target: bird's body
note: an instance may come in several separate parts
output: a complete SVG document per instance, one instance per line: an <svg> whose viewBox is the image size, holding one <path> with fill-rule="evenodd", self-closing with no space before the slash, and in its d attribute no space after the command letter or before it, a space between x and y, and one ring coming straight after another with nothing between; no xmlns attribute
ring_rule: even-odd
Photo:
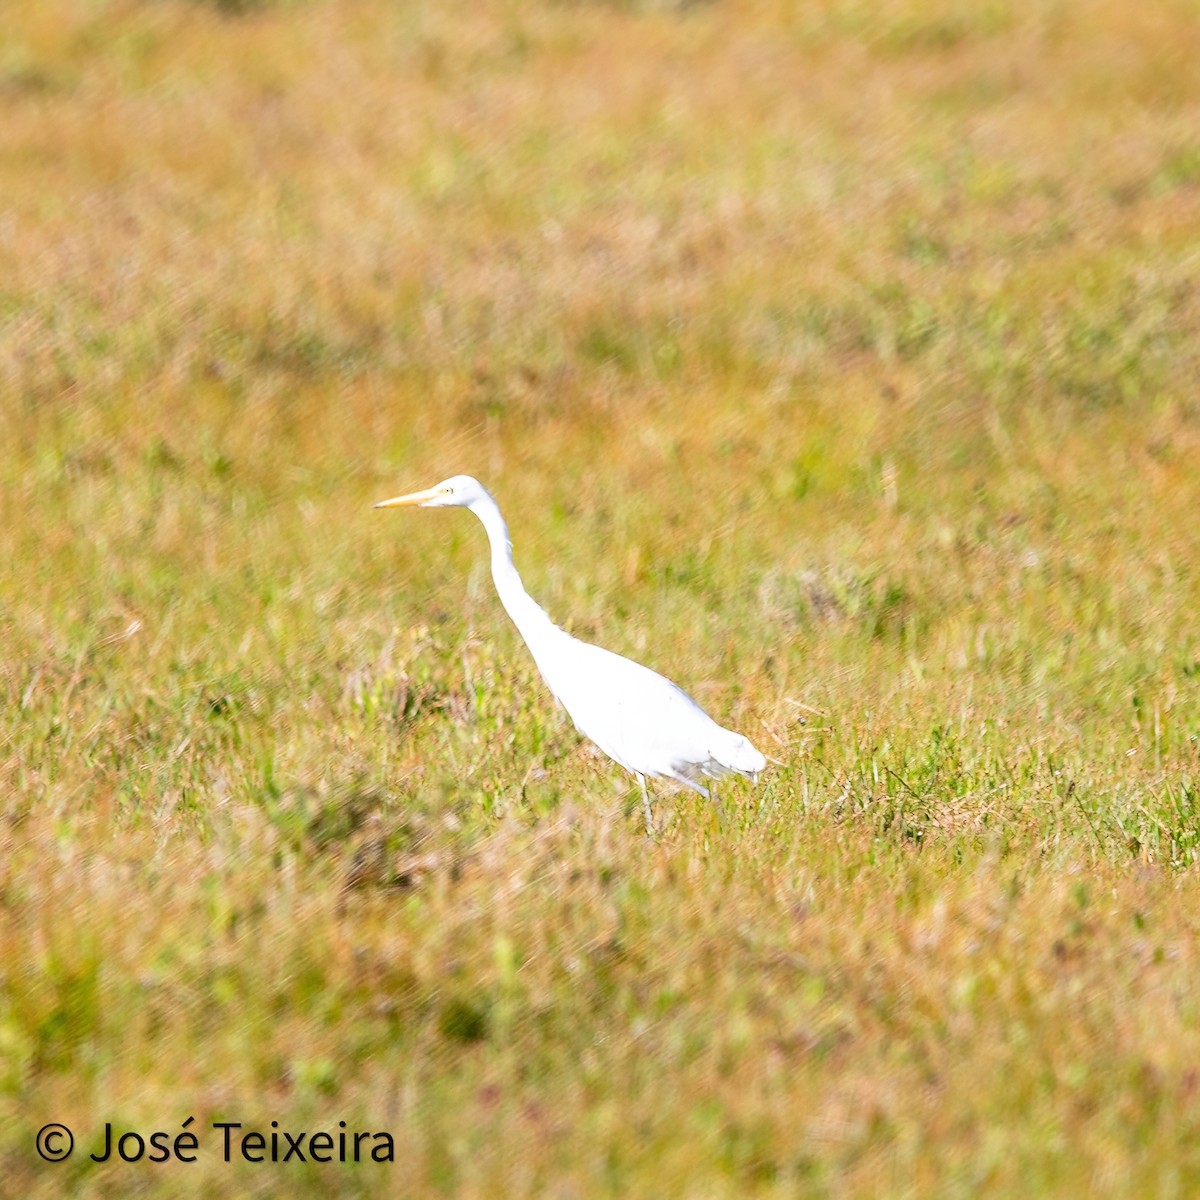
<svg viewBox="0 0 1200 1200"><path fill-rule="evenodd" d="M678 686L649 668L596 645L565 636L570 643L556 660L546 666L534 655L546 683L560 699L578 729L617 763L636 774L670 778L707 795L704 778L716 779L735 771L752 777L766 764L745 737L720 727Z"/></svg>
<svg viewBox="0 0 1200 1200"><path fill-rule="evenodd" d="M579 640L556 625L525 591L513 562L507 527L498 506L483 486L470 476L456 476L430 489L382 502L378 507L415 504L425 506L460 506L469 508L482 521L489 539L493 579L501 601L529 648L545 682L566 709L578 730L621 766L639 776L650 822L644 776L670 778L708 796L706 781L736 772L752 779L765 767L765 759L744 736L719 726L679 687L651 669L596 645Z"/></svg>

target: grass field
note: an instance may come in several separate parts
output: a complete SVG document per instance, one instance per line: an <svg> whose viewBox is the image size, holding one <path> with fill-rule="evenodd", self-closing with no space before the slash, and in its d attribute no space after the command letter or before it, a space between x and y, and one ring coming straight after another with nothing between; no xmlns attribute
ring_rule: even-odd
<svg viewBox="0 0 1200 1200"><path fill-rule="evenodd" d="M6 9L0 78L0 1193L13 1196L1191 1196L1200 1190L1200 9L1192 0L898 0L405 4L379 0L22 0ZM646 837L635 782L582 741L547 692L490 587L483 530L464 512L373 512L370 503L463 470L484 479L507 514L527 587L560 624L667 673L774 759L763 781L724 787L725 822L697 795L658 787L659 836ZM393 1163L225 1162L218 1121L271 1132L388 1131ZM91 1162L105 1130L178 1133L192 1116L196 1162ZM33 1140L48 1121L75 1131L68 1162L43 1163Z"/></svg>

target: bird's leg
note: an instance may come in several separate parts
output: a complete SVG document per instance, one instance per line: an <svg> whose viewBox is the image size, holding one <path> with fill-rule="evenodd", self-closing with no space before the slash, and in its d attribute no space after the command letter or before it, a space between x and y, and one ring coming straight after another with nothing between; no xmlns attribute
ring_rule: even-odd
<svg viewBox="0 0 1200 1200"><path fill-rule="evenodd" d="M718 827L723 830L725 826L725 810L713 783L709 783L706 789L708 798L712 803L715 808L718 819Z"/></svg>
<svg viewBox="0 0 1200 1200"><path fill-rule="evenodd" d="M653 835L654 831L653 820L647 785L645 777L643 773L637 773L637 778L640 784L644 806L647 830L648 834Z"/></svg>

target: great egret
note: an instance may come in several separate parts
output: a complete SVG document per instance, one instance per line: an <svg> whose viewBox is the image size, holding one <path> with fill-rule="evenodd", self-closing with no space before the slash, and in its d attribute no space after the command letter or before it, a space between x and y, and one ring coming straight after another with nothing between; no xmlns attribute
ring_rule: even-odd
<svg viewBox="0 0 1200 1200"><path fill-rule="evenodd" d="M703 780L738 773L755 781L767 760L745 737L716 724L693 699L672 682L641 664L573 636L554 624L525 591L513 561L508 529L499 508L487 490L473 477L458 474L428 489L379 502L376 508L416 505L424 507L462 506L480 518L490 541L492 577L500 600L525 641L547 686L563 705L579 730L616 762L637 776L641 788L648 828L653 828L646 776L670 778L711 798L711 792Z"/></svg>

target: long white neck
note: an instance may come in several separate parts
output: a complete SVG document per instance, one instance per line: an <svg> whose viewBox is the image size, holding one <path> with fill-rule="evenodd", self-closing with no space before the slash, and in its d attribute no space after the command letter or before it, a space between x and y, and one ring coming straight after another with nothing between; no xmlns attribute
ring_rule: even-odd
<svg viewBox="0 0 1200 1200"><path fill-rule="evenodd" d="M543 671L542 652L560 639L569 638L528 595L513 562L512 548L507 527L499 508L489 494L469 506L484 526L489 540L493 580L500 600Z"/></svg>

